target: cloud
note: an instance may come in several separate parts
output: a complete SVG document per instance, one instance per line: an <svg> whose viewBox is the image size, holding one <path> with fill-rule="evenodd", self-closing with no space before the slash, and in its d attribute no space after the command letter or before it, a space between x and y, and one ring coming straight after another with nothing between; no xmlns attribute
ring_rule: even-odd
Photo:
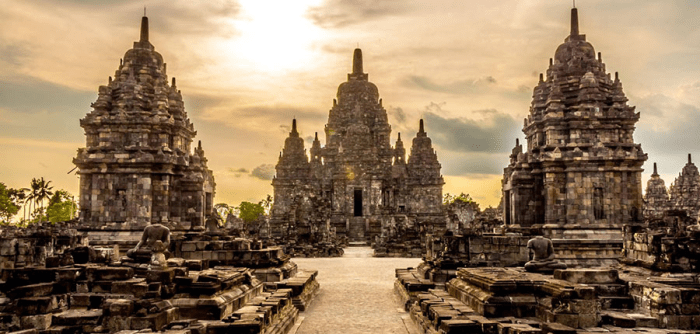
<svg viewBox="0 0 700 334"><path fill-rule="evenodd" d="M12 79L4 80L0 79L0 108L5 108L12 111L26 113L34 113L42 111L47 111L51 113L64 113L70 111L80 110L89 111L90 103L94 101L97 96L97 92L89 92L77 90L31 77L27 76L19 76Z"/></svg>
<svg viewBox="0 0 700 334"><path fill-rule="evenodd" d="M697 152L700 139L700 134L697 130L697 124L700 124L700 107L684 103L663 94L653 94L636 100L637 108L641 115L635 134L635 139L641 138L642 148L647 152L652 153L669 151L670 147L674 152Z"/></svg>
<svg viewBox="0 0 700 334"><path fill-rule="evenodd" d="M259 166L255 167L251 173L251 176L258 178L262 180L272 180L272 179L275 174L275 166L271 164L264 164Z"/></svg>
<svg viewBox="0 0 700 334"><path fill-rule="evenodd" d="M519 123L511 116L493 109L481 110L475 112L484 116L484 120L477 120L465 118L446 118L440 115L446 114L442 111L441 104L431 103L426 109L424 115L426 130L435 143L442 148L457 152L509 152L513 138L519 135Z"/></svg>
<svg viewBox="0 0 700 334"><path fill-rule="evenodd" d="M234 177L239 178L249 173L249 170L248 170L244 168L228 168L228 172L234 175Z"/></svg>
<svg viewBox="0 0 700 334"><path fill-rule="evenodd" d="M460 95L481 92L487 87L496 84L496 79L491 76L476 79L462 80L445 83L435 83L432 79L422 76L409 76L404 78L403 82L406 87L418 88L430 91Z"/></svg>
<svg viewBox="0 0 700 334"><path fill-rule="evenodd" d="M406 123L406 114L402 108L398 107L389 107L387 110L388 115L393 117L396 122L394 122L398 125L402 125Z"/></svg>
<svg viewBox="0 0 700 334"><path fill-rule="evenodd" d="M283 104L267 105L252 105L232 108L223 100L218 100L215 98L202 99L204 109L199 112L203 114L203 119L219 122L233 128L237 128L256 129L265 131L269 131L272 127L277 127L286 134L291 130L292 119L297 118L298 132L303 133L303 129L309 129L320 124L325 121L326 117L324 113L315 109L307 108L299 108Z"/></svg>
<svg viewBox="0 0 700 334"><path fill-rule="evenodd" d="M438 158L442 165L442 174L453 176L466 176L472 178L485 178L489 175L499 175L503 173L503 168L507 166L509 161L509 154L499 153L477 152L454 152L448 151L446 152L438 151Z"/></svg>
<svg viewBox="0 0 700 334"><path fill-rule="evenodd" d="M320 6L310 8L307 13L307 17L315 24L323 28L341 28L390 16L394 16L408 13L414 9L413 5L405 1L384 1L362 0L327 0Z"/></svg>
<svg viewBox="0 0 700 334"><path fill-rule="evenodd" d="M30 50L29 43L25 43L11 42L3 40L0 43L0 64L4 63L3 69L8 66L14 67L22 65L27 57L31 54Z"/></svg>

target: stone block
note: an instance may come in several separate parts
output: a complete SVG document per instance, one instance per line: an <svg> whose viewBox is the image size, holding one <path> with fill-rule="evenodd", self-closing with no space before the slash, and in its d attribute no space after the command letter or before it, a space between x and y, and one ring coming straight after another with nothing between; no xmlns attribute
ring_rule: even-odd
<svg viewBox="0 0 700 334"><path fill-rule="evenodd" d="M104 307L108 309L110 316L120 316L125 318L129 316L133 313L134 309L134 301L127 299L106 299Z"/></svg>
<svg viewBox="0 0 700 334"><path fill-rule="evenodd" d="M96 325L98 321L102 315L103 311L100 309L95 309L91 310L70 310L59 313L53 315L53 319L52 321L54 325L74 326L77 325Z"/></svg>
<svg viewBox="0 0 700 334"><path fill-rule="evenodd" d="M16 309L17 314L28 315L44 314L64 310L68 307L67 295L53 295L51 296L22 298L17 300Z"/></svg>
<svg viewBox="0 0 700 334"><path fill-rule="evenodd" d="M134 269L127 267L88 267L86 270L86 274L88 281L111 281L126 280L131 279L134 275Z"/></svg>
<svg viewBox="0 0 700 334"><path fill-rule="evenodd" d="M565 280L572 283L595 284L617 283L619 279L618 271L614 269L598 269L589 268L585 269L572 269L556 270L554 273L554 278L557 279Z"/></svg>
<svg viewBox="0 0 700 334"><path fill-rule="evenodd" d="M473 321L469 320L460 320L451 319L447 320L443 320L439 327L441 333L448 334L481 334L482 330L481 326L477 323Z"/></svg>
<svg viewBox="0 0 700 334"><path fill-rule="evenodd" d="M45 330L49 328L52 324L52 314L42 314L38 315L22 316L20 318L21 327L25 329L30 329Z"/></svg>
<svg viewBox="0 0 700 334"><path fill-rule="evenodd" d="M150 269L146 274L146 281L150 283L153 282L161 283L165 284L169 284L173 282L175 275L175 270L172 268L166 268L164 269Z"/></svg>

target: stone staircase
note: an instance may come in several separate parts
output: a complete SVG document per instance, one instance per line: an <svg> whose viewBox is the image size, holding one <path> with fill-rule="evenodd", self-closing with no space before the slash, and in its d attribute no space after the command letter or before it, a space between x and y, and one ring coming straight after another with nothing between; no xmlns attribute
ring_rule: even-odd
<svg viewBox="0 0 700 334"><path fill-rule="evenodd" d="M353 217L349 219L348 236L348 241L351 242L366 242L366 225L365 218L361 217Z"/></svg>

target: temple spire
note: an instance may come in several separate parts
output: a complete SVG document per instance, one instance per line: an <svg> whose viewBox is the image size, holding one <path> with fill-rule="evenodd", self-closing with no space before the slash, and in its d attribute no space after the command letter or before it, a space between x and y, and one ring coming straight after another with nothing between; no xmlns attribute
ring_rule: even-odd
<svg viewBox="0 0 700 334"><path fill-rule="evenodd" d="M571 31L570 35L573 36L578 36L579 34L579 24L577 8L574 6L571 11Z"/></svg>
<svg viewBox="0 0 700 334"><path fill-rule="evenodd" d="M657 166L656 161L653 165L653 174L652 174L653 176L658 175L657 170Z"/></svg>
<svg viewBox="0 0 700 334"><path fill-rule="evenodd" d="M354 50L353 61L353 74L363 74L363 66L362 53L361 49L357 48Z"/></svg>
<svg viewBox="0 0 700 334"><path fill-rule="evenodd" d="M419 128L419 133L423 134L424 132L425 134L424 127L424 123L423 119L420 119Z"/></svg>
<svg viewBox="0 0 700 334"><path fill-rule="evenodd" d="M688 164L692 164L691 154L689 152L688 157Z"/></svg>
<svg viewBox="0 0 700 334"><path fill-rule="evenodd" d="M290 132L290 136L298 137L297 126L296 119L294 118L293 120L291 134Z"/></svg>
<svg viewBox="0 0 700 334"><path fill-rule="evenodd" d="M146 15L145 17L145 7L144 9L144 16L142 17L140 35L140 42L148 42L149 40L149 32L148 19Z"/></svg>

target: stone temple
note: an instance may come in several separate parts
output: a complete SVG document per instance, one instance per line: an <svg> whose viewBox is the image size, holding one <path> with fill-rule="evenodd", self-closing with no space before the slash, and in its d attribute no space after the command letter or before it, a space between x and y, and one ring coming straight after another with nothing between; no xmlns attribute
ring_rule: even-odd
<svg viewBox="0 0 700 334"><path fill-rule="evenodd" d="M144 16L141 23L140 40L133 43L133 48L127 51L116 72L113 80L110 76L108 85L100 86L97 101L92 104L93 111L89 112L80 122L86 134L86 147L78 150L77 156L73 161L79 169L80 179L80 218L91 230L125 230L140 231L151 222L165 223L172 229L186 229L203 225L206 216L212 212L215 184L212 171L207 168L207 162L200 142L192 154L192 144L196 132L185 111L182 96L176 86L175 77L169 85L164 60L149 41L148 18Z"/></svg>
<svg viewBox="0 0 700 334"><path fill-rule="evenodd" d="M690 154L688 154L688 161L670 187L666 189L664 180L660 178L656 168L656 163L654 163L654 172L647 184L644 200L644 218L651 220L658 220L663 218L668 215L669 211L674 211L673 215L683 215L688 217L692 222L697 222L700 211L700 172L693 162Z"/></svg>
<svg viewBox="0 0 700 334"><path fill-rule="evenodd" d="M510 164L504 170L503 186L504 206L504 220L506 224L523 226L544 225L546 235L555 238L586 238L593 234L611 232L619 240L622 225L642 220L642 195L641 168L647 157L633 138L635 124L641 115L629 106L617 73L611 79L599 52L597 58L593 47L579 31L577 8L573 8L571 14L571 33L558 48L544 77L541 73L539 82L535 88L529 114L524 121L523 131L527 140L525 151L517 141L510 158Z"/></svg>
<svg viewBox="0 0 700 334"><path fill-rule="evenodd" d="M325 129L325 145L322 146L317 133L308 157L294 119L292 128L276 167L276 175L273 180L274 198L270 224L273 235L281 235L288 227L302 223L308 210L328 212L329 228L334 228L339 236L345 235L352 241L363 241L381 233L382 228L398 220L409 221L416 226L427 228L444 228L444 215L441 207L443 179L440 172L441 167L421 119L418 133L413 140L408 161L400 133L393 148L390 142L391 128L376 85L368 81L368 74L363 72L362 51L355 48L352 73L348 74L348 80L339 86ZM317 204L313 207L306 205L311 199Z"/></svg>

